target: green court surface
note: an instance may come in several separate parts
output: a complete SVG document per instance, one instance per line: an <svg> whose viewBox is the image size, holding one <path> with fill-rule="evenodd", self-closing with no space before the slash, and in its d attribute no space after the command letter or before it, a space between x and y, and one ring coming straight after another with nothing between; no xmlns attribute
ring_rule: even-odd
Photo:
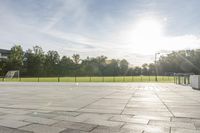
<svg viewBox="0 0 200 133"><path fill-rule="evenodd" d="M7 78L0 78L0 82L155 82L155 76L113 76L107 76L103 77L38 77L40 78L36 77L16 78L11 79ZM157 77L158 81L157 82L162 82L170 83L174 82L174 77L172 76L159 76Z"/></svg>

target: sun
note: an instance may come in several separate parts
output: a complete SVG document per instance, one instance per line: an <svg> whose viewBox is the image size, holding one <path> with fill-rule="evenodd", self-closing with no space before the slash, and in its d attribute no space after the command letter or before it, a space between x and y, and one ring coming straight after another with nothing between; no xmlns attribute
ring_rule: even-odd
<svg viewBox="0 0 200 133"><path fill-rule="evenodd" d="M125 40L129 41L130 42L140 41L145 40L151 40L151 41L159 38L163 36L163 26L159 20L151 18L144 18L137 21L137 22L133 24L128 26L128 27L125 31L121 33L121 36L123 36Z"/></svg>
<svg viewBox="0 0 200 133"><path fill-rule="evenodd" d="M166 43L167 37L164 33L166 22L168 20L160 19L162 17L145 17L141 18L136 19L138 20L133 20L132 23L127 24L124 28L119 30L118 34L113 34L116 35L115 41L116 43L121 42L119 43L124 44L120 46L128 51L126 52L132 52L142 54L150 54L154 53L163 49L163 47Z"/></svg>
<svg viewBox="0 0 200 133"><path fill-rule="evenodd" d="M130 48L131 49L133 49L141 53L146 53L158 50L158 49L162 49L162 42L164 37L163 32L163 26L161 22L157 19L153 18L144 18L139 20L134 24L129 26L129 29L123 34L124 38L122 39L126 40L127 44Z"/></svg>
<svg viewBox="0 0 200 133"><path fill-rule="evenodd" d="M145 20L140 20L136 25L133 30L133 34L135 34L135 36L139 36L145 39L151 38L153 39L158 37L162 35L162 28L161 24L158 20L154 19L143 19Z"/></svg>

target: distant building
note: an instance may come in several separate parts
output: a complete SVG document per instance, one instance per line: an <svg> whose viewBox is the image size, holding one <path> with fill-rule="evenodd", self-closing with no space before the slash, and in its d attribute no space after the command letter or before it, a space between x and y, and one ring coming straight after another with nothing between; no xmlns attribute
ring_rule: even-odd
<svg viewBox="0 0 200 133"><path fill-rule="evenodd" d="M10 54L10 50L0 49L0 60L7 59Z"/></svg>

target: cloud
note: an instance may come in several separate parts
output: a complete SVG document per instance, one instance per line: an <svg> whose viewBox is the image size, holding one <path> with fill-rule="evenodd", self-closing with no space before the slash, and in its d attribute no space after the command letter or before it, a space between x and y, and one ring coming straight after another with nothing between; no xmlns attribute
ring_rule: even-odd
<svg viewBox="0 0 200 133"><path fill-rule="evenodd" d="M147 3L148 11L146 14L142 1L133 6L129 3L123 2L115 2L111 3L107 1L100 2L87 0L50 0L38 1L30 0L26 2L25 7L22 7L25 1L21 0L19 3L7 2L3 1L0 6L0 48L10 48L15 43L20 43L26 49L30 48L34 45L40 45L46 50L58 50L62 55L66 55L70 56L74 53L79 53L82 57L104 55L110 58L128 59L131 64L140 65L146 62L153 62L154 53L160 51L168 51L185 49L200 48L200 38L198 34L192 33L184 33L176 35L168 34L164 34L161 36L150 36L156 27L154 23L152 23L154 27L143 31L138 35L140 28L136 33L134 27L140 18L144 18L148 15L152 15L152 18L158 19L162 19L165 21L162 28L171 27L164 24L170 25L173 17L162 15L162 12L150 11L152 5ZM156 31L160 34L159 27ZM169 15L173 15L171 11ZM146 36L142 36L144 32ZM147 30L149 34L146 34Z"/></svg>
<svg viewBox="0 0 200 133"><path fill-rule="evenodd" d="M79 23L83 23L85 16L86 18L87 10L87 1L79 0L73 1L75 0L59 0L58 2L62 3L61 4L61 6L57 7L55 13L53 14L52 15L49 21L45 27L44 28L45 31L47 31L53 28L56 28L56 25L60 23L61 21L65 21L64 22L66 25L66 27L68 23L65 22L68 21L76 22L76 26ZM64 20L62 19L71 19L69 20Z"/></svg>

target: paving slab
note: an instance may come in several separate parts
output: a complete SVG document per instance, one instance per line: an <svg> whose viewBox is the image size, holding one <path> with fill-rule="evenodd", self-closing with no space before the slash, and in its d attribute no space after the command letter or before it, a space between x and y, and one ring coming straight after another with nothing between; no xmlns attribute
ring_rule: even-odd
<svg viewBox="0 0 200 133"><path fill-rule="evenodd" d="M156 120L149 120L151 121L147 124L151 125L165 127L174 127L187 129L191 129L195 130L196 129L194 123L184 122L171 122Z"/></svg>
<svg viewBox="0 0 200 133"><path fill-rule="evenodd" d="M144 119L140 118L133 117L120 115L119 116L115 116L110 119L112 121L120 121L118 122L122 121L120 122L133 123L148 124L149 120L147 119L146 119L142 118Z"/></svg>
<svg viewBox="0 0 200 133"><path fill-rule="evenodd" d="M200 91L191 89L193 88L186 86L177 85L170 83L78 83L46 83L0 82L0 132L7 133L11 132L34 133L88 133L127 133L131 132L140 133L200 133L200 99L199 101Z"/></svg>
<svg viewBox="0 0 200 133"><path fill-rule="evenodd" d="M59 133L90 133L88 132L87 132L75 129L66 129L63 131Z"/></svg>
<svg viewBox="0 0 200 133"><path fill-rule="evenodd" d="M7 118L0 120L0 125L3 126L13 128L17 128L25 126L31 124L29 122L25 122L16 120L6 119Z"/></svg>
<svg viewBox="0 0 200 133"><path fill-rule="evenodd" d="M58 123L51 126L55 127L59 127L63 128L76 129L82 131L90 132L91 131L96 127L97 127L97 125L84 123L75 122L63 121L62 122L58 122Z"/></svg>
<svg viewBox="0 0 200 133"><path fill-rule="evenodd" d="M2 126L0 126L0 133L32 133L34 132L27 131L16 129L6 127Z"/></svg>
<svg viewBox="0 0 200 133"><path fill-rule="evenodd" d="M171 131L171 133L200 133L200 130L194 130L188 129L176 128L172 128Z"/></svg>
<svg viewBox="0 0 200 133"><path fill-rule="evenodd" d="M142 131L140 131L132 129L125 129L118 127L113 127L115 128L111 127L103 126L98 126L98 127L94 129L91 133L142 133Z"/></svg>
<svg viewBox="0 0 200 133"><path fill-rule="evenodd" d="M29 116L28 118L24 119L24 121L32 123L36 123L41 124L51 125L58 122L58 121L51 119L44 118L38 117L33 117Z"/></svg>
<svg viewBox="0 0 200 133"><path fill-rule="evenodd" d="M140 124L136 124L130 123L132 124L126 124L121 128L126 129L130 129L140 132L138 131L143 132L141 131L148 133L169 133L170 132L170 128L168 127L158 126L150 125Z"/></svg>
<svg viewBox="0 0 200 133"><path fill-rule="evenodd" d="M30 131L36 133L59 133L64 130L65 130L65 128L55 127L45 125L37 124L33 124L20 128L21 129L26 131Z"/></svg>

